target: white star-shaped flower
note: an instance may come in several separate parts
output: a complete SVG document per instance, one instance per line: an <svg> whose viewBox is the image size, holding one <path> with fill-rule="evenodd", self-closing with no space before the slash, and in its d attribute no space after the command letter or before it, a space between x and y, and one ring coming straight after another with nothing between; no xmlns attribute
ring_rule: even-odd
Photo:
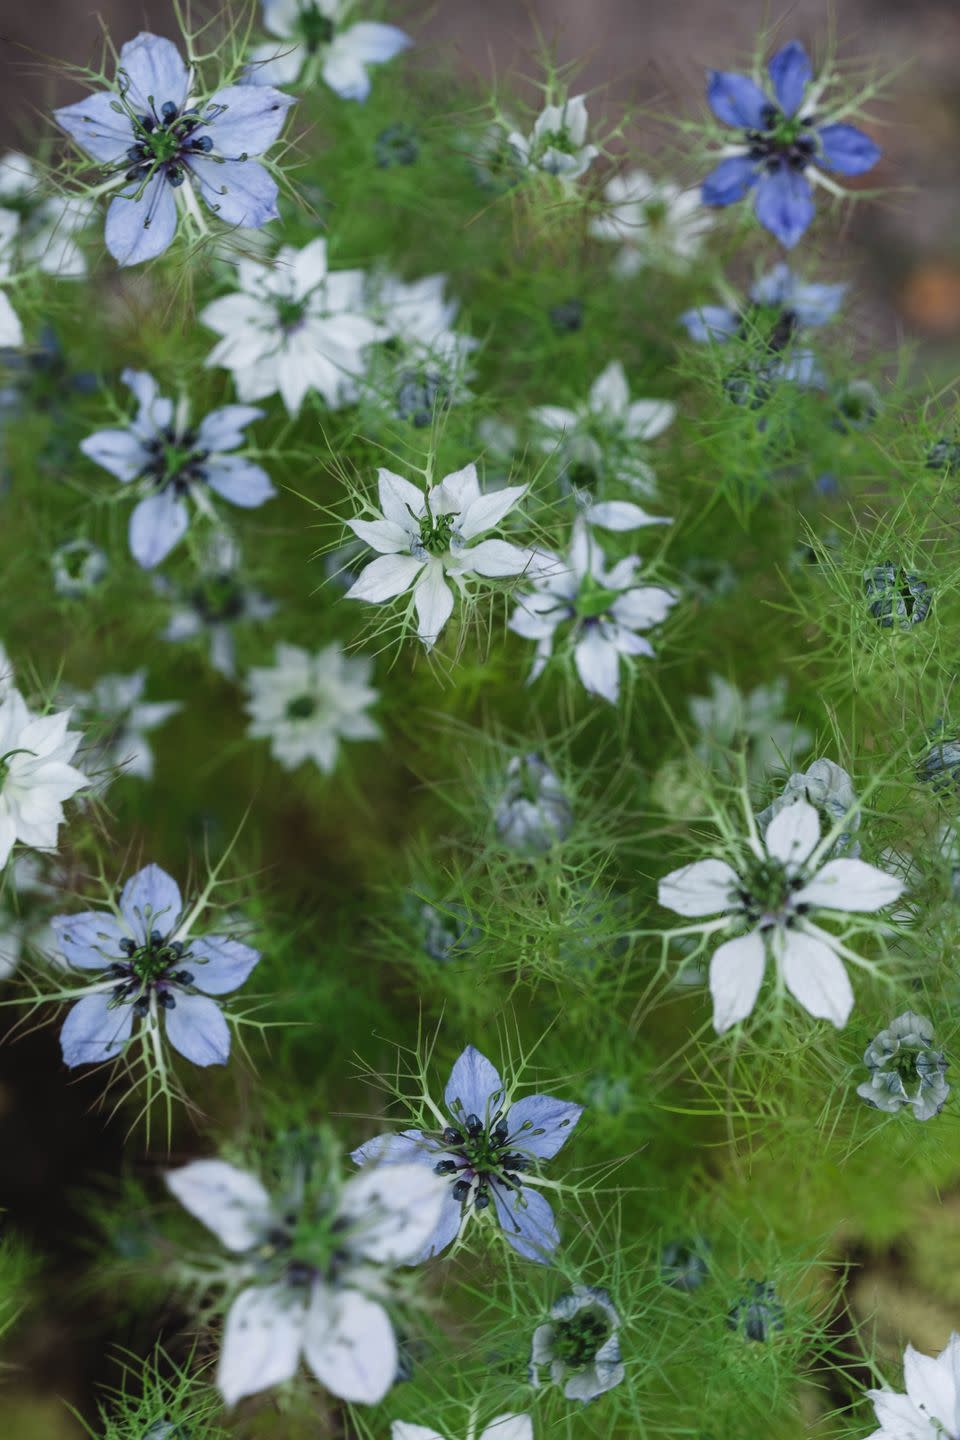
<svg viewBox="0 0 960 1440"><path fill-rule="evenodd" d="M297 646L281 643L276 646L274 666L250 669L247 677L250 736L270 739L272 755L288 770L310 759L325 773L332 772L337 762L340 740L367 740L379 738L380 728L366 712L378 698L378 692L369 684L373 662L369 657L346 657L335 643L313 654Z"/></svg>
<svg viewBox="0 0 960 1440"><path fill-rule="evenodd" d="M509 132L508 143L528 168L537 169L566 181L573 181L583 175L599 152L596 146L586 142L588 117L583 94L569 98L563 105L546 105L538 117L528 138L516 130Z"/></svg>
<svg viewBox="0 0 960 1440"><path fill-rule="evenodd" d="M371 85L367 67L389 61L413 44L411 38L396 26L373 21L351 20L355 0L263 0L263 26L275 39L255 47L245 79L247 83L284 86L301 80L308 85L316 74L341 98L363 102L368 97Z"/></svg>
<svg viewBox="0 0 960 1440"><path fill-rule="evenodd" d="M953 1331L944 1350L936 1357L923 1355L908 1344L904 1356L905 1395L886 1389L870 1389L867 1393L874 1406L879 1427L868 1440L945 1440L960 1435L960 1335Z"/></svg>
<svg viewBox="0 0 960 1440"><path fill-rule="evenodd" d="M683 272L700 251L703 237L715 224L714 216L702 206L698 187L686 190L668 180L656 180L642 170L634 170L612 177L603 190L607 208L590 223L590 232L594 237L617 243L622 247L614 263L614 274L628 279L646 267L676 272Z"/></svg>
<svg viewBox="0 0 960 1440"><path fill-rule="evenodd" d="M6 864L16 841L37 849L56 850L59 827L64 821L63 803L89 784L88 777L70 764L82 738L81 733L68 730L70 711L53 712L42 716L31 713L18 689L7 689L0 700L0 868Z"/></svg>

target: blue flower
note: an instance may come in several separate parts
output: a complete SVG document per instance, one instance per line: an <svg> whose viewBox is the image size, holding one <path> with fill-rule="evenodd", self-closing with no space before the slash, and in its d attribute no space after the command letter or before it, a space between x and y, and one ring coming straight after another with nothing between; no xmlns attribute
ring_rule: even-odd
<svg viewBox="0 0 960 1440"><path fill-rule="evenodd" d="M702 184L702 202L720 207L738 202L753 190L756 219L788 249L796 244L811 223L815 209L810 180L835 192L835 183L826 179L821 169L850 177L870 171L882 154L872 139L855 127L844 123L827 123L815 108L824 87L816 86L808 93L813 68L803 46L793 40L774 55L768 65L773 98L750 77L728 72L708 71L708 101L719 121L744 132L741 144L724 148L724 157Z"/></svg>
<svg viewBox="0 0 960 1440"><path fill-rule="evenodd" d="M197 192L211 211L228 225L258 228L277 216L277 185L264 167L249 157L260 155L276 141L293 98L269 86L227 86L201 102L190 97L192 76L173 42L144 32L121 48L115 87L53 112L61 127L122 186L109 205L105 235L107 249L122 267L155 258L167 249L176 234L180 206L204 229Z"/></svg>
<svg viewBox="0 0 960 1440"><path fill-rule="evenodd" d="M130 1041L135 1018L155 1031L163 1014L167 1042L187 1059L200 1066L226 1063L230 1052L230 1030L217 1002L209 997L222 995L240 988L261 958L258 950L224 936L190 937L182 918L184 908L177 882L152 863L128 880L120 896L118 912L96 911L54 917L51 923L62 955L72 968L93 973L90 992L71 1007L59 1035L63 1058L68 1067L101 1063L121 1055Z"/></svg>
<svg viewBox="0 0 960 1440"><path fill-rule="evenodd" d="M262 409L232 404L213 411L197 426L190 425L187 408L159 395L157 383L149 374L126 369L121 376L138 401L139 411L126 428L95 432L81 443L81 451L124 483L134 482L140 497L128 524L131 554L145 570L154 567L164 559L185 534L189 524L188 497L206 513L210 513L209 491L242 508L256 508L276 494L267 472L241 455L231 454L245 442L244 428L263 415Z"/></svg>
<svg viewBox="0 0 960 1440"><path fill-rule="evenodd" d="M467 1046L454 1065L443 1097L450 1122L439 1134L412 1130L377 1136L352 1153L356 1164L411 1162L431 1166L437 1174L450 1177L450 1187L436 1228L421 1258L440 1254L461 1232L472 1215L488 1212L492 1201L493 1217L511 1246L523 1257L545 1264L560 1240L551 1206L535 1187L541 1163L557 1154L580 1117L584 1107L543 1095L534 1095L509 1103L502 1079L492 1063L472 1046Z"/></svg>

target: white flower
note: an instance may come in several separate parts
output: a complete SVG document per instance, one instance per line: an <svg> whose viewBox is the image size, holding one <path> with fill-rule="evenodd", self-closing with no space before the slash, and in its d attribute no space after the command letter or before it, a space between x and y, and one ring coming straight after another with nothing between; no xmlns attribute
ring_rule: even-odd
<svg viewBox="0 0 960 1440"><path fill-rule="evenodd" d="M297 414L308 391L315 389L332 409L354 401L357 394L357 378L365 371L365 349L376 341L386 338L387 331L366 315L365 276L362 270L328 271L326 240L318 238L299 250L283 246L271 264L243 258L236 265L240 290L212 301L201 313L200 320L222 337L205 362L207 366L223 366L233 372L239 398L245 402L263 399L279 391L290 415Z"/></svg>
<svg viewBox="0 0 960 1440"><path fill-rule="evenodd" d="M508 627L516 633L537 642L536 657L529 677L531 682L541 675L552 653L558 627L570 626L566 642L572 648L577 672L586 690L615 704L619 698L620 660L654 653L651 644L638 633L662 621L678 597L661 587L635 585L639 556L628 556L607 570L605 556L583 518L576 519L570 549L565 560L552 556L553 566L541 572L532 591L521 595Z"/></svg>
<svg viewBox="0 0 960 1440"><path fill-rule="evenodd" d="M897 900L904 888L901 880L859 859L833 858L821 864L820 823L815 807L800 799L774 817L761 844L752 825L748 843L750 852L738 869L721 859L702 860L671 872L659 882L659 903L687 918L724 914L727 919L704 924L703 934L730 929L745 931L719 945L710 962L710 988L714 1003L713 1024L720 1034L752 1012L764 973L768 951L772 954L779 980L813 1017L828 1019L839 1028L845 1024L853 1004L852 989L840 956L856 960L841 939L815 925L812 915L823 910L829 916L855 912L872 913Z"/></svg>
<svg viewBox="0 0 960 1440"><path fill-rule="evenodd" d="M354 8L354 0L263 0L263 22L265 30L284 43L268 42L257 46L251 53L252 64L244 77L247 83L281 86L291 84L301 78L308 84L318 71L321 78L340 98L364 101L371 90L367 66L389 61L413 43L409 36L395 26L369 21L347 23Z"/></svg>
<svg viewBox="0 0 960 1440"><path fill-rule="evenodd" d="M340 739L367 740L379 738L381 730L365 710L378 700L378 692L369 685L373 662L369 657L346 657L335 643L312 655L302 648L283 643L276 645L274 666L249 670L247 678L251 736L270 739L272 755L287 769L293 769L306 760L313 760L324 773L332 773L337 761Z"/></svg>
<svg viewBox="0 0 960 1440"><path fill-rule="evenodd" d="M494 1418L479 1435L478 1440L533 1440L532 1420L529 1415L507 1413ZM428 1426L397 1420L392 1423L390 1440L449 1440L446 1436ZM475 1440L475 1429L472 1424L468 1429L466 1440Z"/></svg>
<svg viewBox="0 0 960 1440"><path fill-rule="evenodd" d="M460 302L445 297L446 276L437 273L408 283L391 274L376 274L369 279L366 293L369 317L382 326L391 343L374 353L364 389L376 398L389 400L402 419L409 419L422 428L432 421L435 402L445 406L469 397L465 382L471 377L467 359L481 342L474 337L453 329Z"/></svg>
<svg viewBox="0 0 960 1440"><path fill-rule="evenodd" d="M398 1349L393 1327L384 1303L386 1275L393 1266L413 1263L436 1228L449 1182L422 1165L402 1163L370 1168L346 1181L335 1195L325 1188L318 1203L307 1181L276 1207L257 1177L219 1160L200 1160L166 1175L168 1186L187 1211L209 1228L228 1250L250 1259L240 1272L248 1279L259 1273L263 1283L249 1285L235 1297L226 1318L216 1382L228 1405L294 1377L302 1354L311 1372L333 1394L351 1403L376 1403L388 1392L397 1374ZM315 1236L298 1255L297 1223L302 1209L305 1231ZM325 1265L316 1262L326 1240L331 1248Z"/></svg>
<svg viewBox="0 0 960 1440"><path fill-rule="evenodd" d="M806 729L782 717L786 699L786 680L779 679L745 693L735 684L714 673L709 678L711 695L707 697L692 697L689 702L690 713L702 735L695 745L695 754L706 764L716 766L727 760L730 749L742 746L745 750L748 776L752 780L760 780L771 770L794 763L810 746L812 737Z"/></svg>
<svg viewBox="0 0 960 1440"><path fill-rule="evenodd" d="M608 209L590 223L590 235L621 244L622 248L614 264L614 274L627 279L646 266L673 272L683 272L700 251L703 236L714 224L714 216L702 206L698 188L684 189L667 180L655 180L642 170L633 170L625 174L614 176L603 190Z"/></svg>
<svg viewBox="0 0 960 1440"><path fill-rule="evenodd" d="M147 734L182 709L182 701L152 702L142 699L147 679L146 668L127 675L114 674L101 677L89 693L71 693L69 697L74 707L82 710L91 726L95 726L93 751L85 762L91 770L121 770L126 774L149 780L154 776L154 754ZM114 778L112 774L105 777L107 783Z"/></svg>
<svg viewBox="0 0 960 1440"><path fill-rule="evenodd" d="M425 490L383 468L378 471L380 508L372 521L359 518L347 521L356 536L379 552L378 558L366 565L346 597L379 604L397 597L412 588L419 636L428 649L435 643L454 609L454 593L446 582L449 578L463 595L470 577L502 578L518 576L536 564L536 553L496 538L471 543L500 523L525 492L526 486L509 486L485 495L480 490L475 464L471 464Z"/></svg>
<svg viewBox="0 0 960 1440"><path fill-rule="evenodd" d="M49 850L56 849L59 826L64 822L63 803L89 784L88 778L70 764L82 737L80 733L67 730L71 711L54 712L43 716L32 714L18 689L7 689L0 700L0 867L6 864L16 840L30 847Z"/></svg>
<svg viewBox="0 0 960 1440"><path fill-rule="evenodd" d="M19 215L9 210L0 208L0 283L9 279L13 269L12 249L20 224ZM21 322L4 290L0 287L0 348L18 348L23 345L24 336Z"/></svg>
<svg viewBox="0 0 960 1440"><path fill-rule="evenodd" d="M642 444L658 436L672 423L676 412L673 403L659 400L631 400L627 381L621 362L615 361L607 366L591 387L587 402L574 409L555 406L538 406L531 411L531 419L544 433L539 446L546 453L558 453L570 483L591 485L603 476L624 481L641 493L652 494L655 488L655 474L639 454Z"/></svg>
<svg viewBox="0 0 960 1440"><path fill-rule="evenodd" d="M87 273L87 261L75 237L89 224L96 208L94 201L77 196L44 194L32 163L24 154L12 151L0 158L0 207L25 210L25 221L20 240L20 250L25 261L38 266L42 272L64 278L83 278Z"/></svg>
<svg viewBox="0 0 960 1440"><path fill-rule="evenodd" d="M960 1435L960 1335L953 1331L944 1350L937 1357L925 1356L907 1344L904 1356L904 1379L906 1395L884 1389L870 1389L867 1393L874 1406L879 1427L868 1440L945 1440Z"/></svg>
<svg viewBox="0 0 960 1440"><path fill-rule="evenodd" d="M599 152L595 145L586 143L588 117L583 94L570 98L561 106L548 104L537 118L529 139L514 130L508 135L508 143L529 168L538 169L567 181L575 180L583 175Z"/></svg>

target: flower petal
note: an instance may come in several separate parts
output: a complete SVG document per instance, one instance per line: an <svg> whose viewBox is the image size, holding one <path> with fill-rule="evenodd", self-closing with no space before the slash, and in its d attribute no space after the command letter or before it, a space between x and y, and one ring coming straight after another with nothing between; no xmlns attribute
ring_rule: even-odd
<svg viewBox="0 0 960 1440"><path fill-rule="evenodd" d="M261 959L261 953L252 947L224 936L210 936L189 941L189 959L185 959L184 968L190 969L197 988L209 996L228 993L240 987L247 979Z"/></svg>
<svg viewBox="0 0 960 1440"><path fill-rule="evenodd" d="M375 1404L386 1395L396 1378L398 1355L396 1339L389 1317L381 1305L354 1290L334 1291L317 1283L306 1317L303 1339L305 1359L316 1377L333 1395L352 1403Z"/></svg>
<svg viewBox="0 0 960 1440"><path fill-rule="evenodd" d="M159 112L164 103L171 101L180 109L187 96L189 73L176 45L171 41L148 32L140 32L133 40L125 43L121 49L117 69L118 80L123 75L128 103L138 112L149 114L153 111Z"/></svg>
<svg viewBox="0 0 960 1440"><path fill-rule="evenodd" d="M616 532L624 532L650 525L672 523L670 517L651 516L635 503L626 501L607 501L590 504L586 512L587 523Z"/></svg>
<svg viewBox="0 0 960 1440"><path fill-rule="evenodd" d="M77 969L98 970L107 968L112 961L121 957L120 941L125 937L126 931L111 913L94 911L71 915L60 915L53 917L50 923L56 938L58 949L69 964Z"/></svg>
<svg viewBox="0 0 960 1440"><path fill-rule="evenodd" d="M479 1440L533 1440L533 1429L531 1416L509 1413L495 1417L485 1428Z"/></svg>
<svg viewBox="0 0 960 1440"><path fill-rule="evenodd" d="M779 812L771 822L766 831L765 842L769 854L787 865L800 866L816 847L820 834L820 822L817 810L805 800L799 799Z"/></svg>
<svg viewBox="0 0 960 1440"><path fill-rule="evenodd" d="M911 1402L933 1419L939 1421L947 1432L952 1429L957 1401L957 1384L949 1352L937 1357L925 1356L908 1343L904 1353L904 1386Z"/></svg>
<svg viewBox="0 0 960 1440"><path fill-rule="evenodd" d="M256 508L275 496L277 492L267 472L260 466L240 456L219 454L211 456L203 464L205 479L209 486L225 500L243 508Z"/></svg>
<svg viewBox="0 0 960 1440"><path fill-rule="evenodd" d="M206 204L220 220L229 225L255 229L278 217L277 197L279 192L277 183L263 165L254 160L217 160L196 156L189 159L188 167ZM255 87L242 87L250 94L262 93Z"/></svg>
<svg viewBox="0 0 960 1440"><path fill-rule="evenodd" d="M709 916L729 909L739 884L738 877L729 864L717 859L707 859L673 870L659 881L658 898L661 905L687 917Z"/></svg>
<svg viewBox="0 0 960 1440"><path fill-rule="evenodd" d="M236 449L244 444L246 428L265 415L265 411L258 407L243 405L226 405L207 414L197 428L198 447L208 452L222 453Z"/></svg>
<svg viewBox="0 0 960 1440"><path fill-rule="evenodd" d="M131 513L128 536L131 553L143 569L154 569L182 539L189 526L189 514L186 504L170 489L158 495L150 496L140 501Z"/></svg>
<svg viewBox="0 0 960 1440"><path fill-rule="evenodd" d="M733 310L727 307L716 305L705 305L686 311L679 318L686 329L690 339L698 343L716 342L722 344L737 334L741 323L739 315Z"/></svg>
<svg viewBox="0 0 960 1440"><path fill-rule="evenodd" d="M469 540L495 527L506 515L526 492L527 486L506 486L499 490L478 496L470 502L462 513L458 528L464 539Z"/></svg>
<svg viewBox="0 0 960 1440"><path fill-rule="evenodd" d="M502 540L485 540L460 552L457 558L461 569L490 578L505 578L521 574L530 569L534 561L533 552Z"/></svg>
<svg viewBox="0 0 960 1440"><path fill-rule="evenodd" d="M345 597L361 600L370 603L381 603L395 598L410 588L423 569L424 562L408 554L386 554L379 556L366 565L350 588L346 592Z"/></svg>
<svg viewBox="0 0 960 1440"><path fill-rule="evenodd" d="M510 1143L512 1148L541 1159L551 1158L559 1152L583 1113L583 1106L544 1095L533 1095L521 1099L511 1106L507 1117L510 1133Z"/></svg>
<svg viewBox="0 0 960 1440"><path fill-rule="evenodd" d="M217 1002L204 995L190 995L178 991L175 995L175 1008L163 1010L167 1040L182 1055L196 1065L204 1067L228 1062L230 1051L230 1030Z"/></svg>
<svg viewBox="0 0 960 1440"><path fill-rule="evenodd" d="M208 136L213 140L215 152L229 160L243 155L258 156L268 149L279 137L289 108L296 102L296 97L264 85L233 85L219 90L211 98L204 113L214 115L194 131L196 136Z"/></svg>
<svg viewBox="0 0 960 1440"><path fill-rule="evenodd" d="M418 620L418 635L428 649L436 642L453 610L454 598L452 591L446 583L442 566L438 563L430 563L417 584L415 591L415 603Z"/></svg>
<svg viewBox="0 0 960 1440"><path fill-rule="evenodd" d="M615 705L619 697L619 683L620 655L616 648L602 633L599 627L595 625L588 629L575 647L574 658L577 671L581 681L588 693L597 695Z"/></svg>
<svg viewBox="0 0 960 1440"><path fill-rule="evenodd" d="M705 205L722 207L741 200L760 177L756 161L748 155L730 157L722 160L704 180L701 189L701 198Z"/></svg>
<svg viewBox="0 0 960 1440"><path fill-rule="evenodd" d="M829 909L870 913L892 903L899 898L905 888L904 880L859 859L841 859L829 860L820 870L794 897L796 902Z"/></svg>
<svg viewBox="0 0 960 1440"><path fill-rule="evenodd" d="M829 1019L838 1029L846 1023L854 1002L851 984L841 959L821 940L797 928L785 933L779 931L774 942L777 950L785 984L801 1005L814 1017Z"/></svg>
<svg viewBox="0 0 960 1440"><path fill-rule="evenodd" d="M435 1174L431 1165L414 1160L382 1166L373 1163L348 1180L341 1191L340 1213L350 1221L351 1246L371 1262L398 1264L412 1261L418 1256L434 1231L449 1188L448 1178Z"/></svg>
<svg viewBox="0 0 960 1440"><path fill-rule="evenodd" d="M96 463L123 482L128 482L136 478L144 469L150 458L141 440L131 430L119 429L109 429L89 435L80 444L81 451Z"/></svg>
<svg viewBox="0 0 960 1440"><path fill-rule="evenodd" d="M503 1082L498 1072L489 1060L473 1046L469 1044L454 1063L444 1094L446 1108L451 1115L459 1119L465 1119L468 1115L475 1114L482 1120L490 1120L501 1107L504 1097Z"/></svg>
<svg viewBox="0 0 960 1440"><path fill-rule="evenodd" d="M744 130L762 129L764 113L770 104L763 90L751 78L732 72L708 71L707 100L713 112L722 123Z"/></svg>
<svg viewBox="0 0 960 1440"><path fill-rule="evenodd" d="M239 1294L227 1314L217 1373L217 1385L227 1405L232 1406L240 1399L291 1379L296 1373L304 1331L306 1307L302 1298L288 1285L252 1286Z"/></svg>
<svg viewBox="0 0 960 1440"><path fill-rule="evenodd" d="M774 173L768 173L760 178L755 192L754 207L758 221L787 248L793 247L806 231L814 216L815 208L810 185L803 173L784 165Z"/></svg>
<svg viewBox="0 0 960 1440"><path fill-rule="evenodd" d="M63 1060L71 1068L81 1065L96 1064L115 1058L123 1051L130 1038L133 1020L132 1006L128 1004L112 1005L112 991L90 994L79 1000L69 1011L60 1032L60 1042Z"/></svg>
<svg viewBox="0 0 960 1440"><path fill-rule="evenodd" d="M714 1004L713 1024L717 1033L722 1034L734 1024L747 1017L753 1010L763 977L765 966L765 948L763 939L757 931L727 941L718 947L712 958L710 966L710 989Z"/></svg>
<svg viewBox="0 0 960 1440"><path fill-rule="evenodd" d="M835 124L820 128L817 133L821 146L819 161L825 168L844 175L855 176L870 170L881 159L882 151L871 138L857 128L847 124Z"/></svg>
<svg viewBox="0 0 960 1440"><path fill-rule="evenodd" d="M115 110L116 96L111 92L98 92L81 101L54 111L54 120L94 159L104 164L123 158L133 141L132 123L126 115Z"/></svg>
<svg viewBox="0 0 960 1440"><path fill-rule="evenodd" d="M769 62L768 69L780 108L786 117L792 118L800 108L806 88L812 77L812 65L803 46L798 41L791 41L777 52Z"/></svg>
<svg viewBox="0 0 960 1440"><path fill-rule="evenodd" d="M533 1186L525 1185L518 1191L510 1190L497 1181L491 1181L490 1186L498 1218L505 1237L518 1254L542 1264L550 1264L550 1256L559 1244L560 1239L552 1209L548 1201Z"/></svg>
<svg viewBox="0 0 960 1440"><path fill-rule="evenodd" d="M381 467L378 471L378 490L381 510L384 517L409 533L414 534L418 532L418 520L425 512L425 496L423 491L404 478Z"/></svg>
<svg viewBox="0 0 960 1440"><path fill-rule="evenodd" d="M109 252L121 267L128 267L157 257L169 247L177 229L177 208L173 190L163 171L159 171L140 189L139 184L114 196L108 208L105 230L105 242Z"/></svg>
<svg viewBox="0 0 960 1440"><path fill-rule="evenodd" d="M119 907L135 939L141 944L145 942L150 931L157 927L163 937L173 935L184 906L177 882L157 865L150 864L139 871L126 882L120 897Z"/></svg>
<svg viewBox="0 0 960 1440"><path fill-rule="evenodd" d="M238 1253L250 1250L261 1241L271 1222L272 1213L269 1195L257 1177L227 1162L217 1159L201 1159L166 1173L164 1178L168 1188L186 1210L208 1228L228 1250Z"/></svg>

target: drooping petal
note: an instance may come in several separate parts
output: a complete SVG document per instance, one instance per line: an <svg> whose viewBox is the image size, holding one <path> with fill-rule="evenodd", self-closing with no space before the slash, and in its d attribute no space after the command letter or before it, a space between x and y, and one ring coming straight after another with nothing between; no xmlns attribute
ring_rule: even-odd
<svg viewBox="0 0 960 1440"><path fill-rule="evenodd" d="M127 267L156 258L168 248L174 237L177 226L177 207L173 190L163 171L158 171L142 188L138 185L114 196L108 208L105 230L105 242L109 252L121 267Z"/></svg>
<svg viewBox="0 0 960 1440"><path fill-rule="evenodd" d="M753 1010L762 980L765 966L765 944L759 933L751 932L723 943L714 953L710 965L710 989L714 1004L713 1024L717 1033L722 1034L734 1024L747 1017Z"/></svg>
<svg viewBox="0 0 960 1440"><path fill-rule="evenodd" d="M232 160L218 161L198 156L189 158L188 168L195 178L203 200L218 218L228 225L256 229L279 217L277 200L279 192L277 183L263 165L254 160ZM242 87L250 94L262 93L255 87Z"/></svg>
<svg viewBox="0 0 960 1440"><path fill-rule="evenodd" d="M705 205L723 207L741 200L758 180L759 174L756 161L745 155L726 158L719 163L702 182L701 197Z"/></svg>
<svg viewBox="0 0 960 1440"><path fill-rule="evenodd" d="M257 1177L227 1162L217 1159L201 1159L166 1173L164 1177L168 1188L186 1210L208 1228L228 1250L239 1253L250 1250L261 1241L271 1223L272 1212L269 1195Z"/></svg>
<svg viewBox="0 0 960 1440"><path fill-rule="evenodd" d="M160 112L163 105L170 100L179 111L187 96L189 73L176 45L171 41L148 32L140 32L133 40L125 43L121 49L117 69L117 79L122 82L129 104L140 113Z"/></svg>
<svg viewBox="0 0 960 1440"><path fill-rule="evenodd" d="M217 1002L204 995L190 995L177 990L174 1009L164 1009L164 1021L168 1041L179 1053L196 1065L203 1067L226 1063L230 1053L230 1034L229 1027Z"/></svg>
<svg viewBox="0 0 960 1440"><path fill-rule="evenodd" d="M464 1214L464 1204L453 1195L453 1183L448 1186L443 1202L438 1222L432 1234L425 1244L422 1252L417 1258L418 1262L429 1259L442 1253L456 1238L460 1230Z"/></svg>
<svg viewBox="0 0 960 1440"><path fill-rule="evenodd" d="M418 635L429 650L435 643L453 611L454 597L450 587L446 584L442 566L438 563L430 563L416 585L415 593L415 604L418 620Z"/></svg>
<svg viewBox="0 0 960 1440"><path fill-rule="evenodd" d="M60 1042L63 1060L70 1067L102 1063L121 1054L130 1038L133 1020L132 1006L128 1004L112 1005L112 990L86 996L73 1005L68 1013L60 1032Z"/></svg>
<svg viewBox="0 0 960 1440"><path fill-rule="evenodd" d="M425 1165L415 1160L382 1166L375 1164L365 1166L361 1173L350 1178L342 1188L339 1211L349 1222L352 1248L373 1262L396 1264L413 1261L419 1254L435 1229L449 1186L448 1178L435 1174L432 1165Z"/></svg>
<svg viewBox="0 0 960 1440"><path fill-rule="evenodd" d="M871 913L897 900L904 891L905 885L903 880L859 859L835 859L827 862L822 868L795 896L795 902L835 910Z"/></svg>
<svg viewBox="0 0 960 1440"><path fill-rule="evenodd" d="M450 1115L462 1118L475 1113L481 1120L490 1120L499 1109L504 1097L503 1082L497 1070L487 1058L473 1046L469 1044L455 1062L445 1089L445 1104Z"/></svg>
<svg viewBox="0 0 960 1440"><path fill-rule="evenodd" d="M143 569L151 569L160 564L183 537L189 527L189 513L186 505L171 488L142 500L135 507L130 518L128 537L131 553Z"/></svg>
<svg viewBox="0 0 960 1440"><path fill-rule="evenodd" d="M248 66L244 69L243 82L251 85L278 86L292 84L296 81L307 58L306 47L291 40L285 40L279 45L274 41L255 46L250 52Z"/></svg>
<svg viewBox="0 0 960 1440"><path fill-rule="evenodd" d="M792 248L807 230L814 216L815 207L810 185L803 173L783 164L776 172L763 175L759 181L755 192L754 207L758 221L787 248Z"/></svg>
<svg viewBox="0 0 960 1440"><path fill-rule="evenodd" d="M744 130L762 129L764 116L770 102L761 88L751 78L732 72L708 71L707 100L715 115L722 123Z"/></svg>
<svg viewBox="0 0 960 1440"><path fill-rule="evenodd" d="M231 1306L226 1319L217 1374L217 1385L227 1405L232 1406L240 1399L291 1379L296 1373L303 1336L306 1310L304 1299L289 1286L278 1284L267 1286L253 1286L241 1292Z"/></svg>
<svg viewBox="0 0 960 1440"><path fill-rule="evenodd" d="M388 554L379 556L364 567L357 579L346 593L346 597L373 603L381 603L397 597L411 587L422 570L424 562L408 554Z"/></svg>
<svg viewBox="0 0 960 1440"><path fill-rule="evenodd" d="M821 146L819 161L825 168L844 175L855 176L870 170L881 159L882 151L871 138L854 126L840 123L823 127L817 131Z"/></svg>
<svg viewBox="0 0 960 1440"><path fill-rule="evenodd" d="M261 959L261 953L249 945L221 936L211 936L189 941L189 959L184 961L184 967L193 973L195 987L209 995L226 994L240 987L247 979Z"/></svg>
<svg viewBox="0 0 960 1440"><path fill-rule="evenodd" d="M254 156L262 154L278 139L288 110L296 101L296 97L264 85L255 86L235 85L218 90L211 98L204 112L205 120L194 132L196 136L209 136L213 141L216 154L234 160L241 156Z"/></svg>
<svg viewBox="0 0 960 1440"><path fill-rule="evenodd" d="M598 626L594 625L587 630L574 648L574 658L577 671L581 681L588 693L597 695L615 705L619 697L619 679L620 655L616 648L603 634Z"/></svg>
<svg viewBox="0 0 960 1440"><path fill-rule="evenodd" d="M69 964L77 969L94 970L104 969L121 956L120 942L127 933L114 916L108 912L94 911L71 915L60 915L53 917L50 923L56 938L58 949Z"/></svg>
<svg viewBox="0 0 960 1440"><path fill-rule="evenodd" d="M203 468L206 480L210 487L225 500L243 508L256 508L275 496L277 492L267 472L260 466L240 456L220 454L212 456L204 462Z"/></svg>
<svg viewBox="0 0 960 1440"><path fill-rule="evenodd" d="M96 463L123 482L129 482L142 473L150 458L140 438L129 429L109 429L94 433L83 440L80 445L81 451Z"/></svg>
<svg viewBox="0 0 960 1440"><path fill-rule="evenodd" d="M777 52L770 60L768 69L780 109L787 118L793 117L800 108L806 88L812 77L812 65L803 46L798 41L791 41Z"/></svg>
<svg viewBox="0 0 960 1440"><path fill-rule="evenodd" d="M375 1404L387 1394L396 1377L398 1356L396 1339L389 1317L381 1305L354 1290L335 1291L317 1283L307 1312L303 1338L304 1358L317 1379L334 1395L351 1403Z"/></svg>
<svg viewBox="0 0 960 1440"><path fill-rule="evenodd" d="M139 871L126 882L120 897L120 909L138 943L143 944L152 929L157 928L164 937L173 933L182 912L183 904L179 888L175 880L155 864L150 864Z"/></svg>
<svg viewBox="0 0 960 1440"><path fill-rule="evenodd" d="M785 806L774 818L766 830L765 842L769 854L787 865L798 866L813 852L820 835L820 822L817 810L804 799Z"/></svg>
<svg viewBox="0 0 960 1440"><path fill-rule="evenodd" d="M521 1099L511 1106L507 1116L511 1147L527 1154L543 1159L550 1158L557 1154L578 1122L584 1107L545 1095L533 1095Z"/></svg>
<svg viewBox="0 0 960 1440"><path fill-rule="evenodd" d="M530 1185L523 1185L519 1191L509 1190L498 1181L492 1181L490 1187L503 1233L513 1249L522 1256L542 1264L549 1264L552 1253L559 1244L559 1235L551 1206L542 1194Z"/></svg>
<svg viewBox="0 0 960 1440"><path fill-rule="evenodd" d="M786 932L778 932L774 942L778 951L785 985L801 1005L814 1017L828 1019L839 1029L846 1023L854 1002L851 984L841 959L821 940L797 928Z"/></svg>
<svg viewBox="0 0 960 1440"><path fill-rule="evenodd" d="M727 862L716 859L706 859L674 870L660 880L658 888L659 904L687 917L701 917L716 914L730 908L739 882L737 875Z"/></svg>

